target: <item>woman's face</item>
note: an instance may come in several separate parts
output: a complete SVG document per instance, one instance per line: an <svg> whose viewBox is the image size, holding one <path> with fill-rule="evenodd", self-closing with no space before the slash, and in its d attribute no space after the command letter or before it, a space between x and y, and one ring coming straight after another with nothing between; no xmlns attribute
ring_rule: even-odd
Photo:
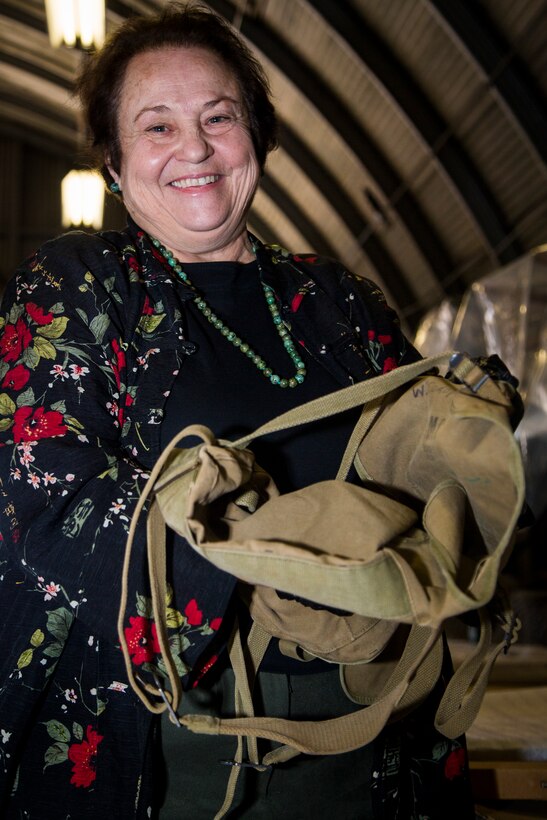
<svg viewBox="0 0 547 820"><path fill-rule="evenodd" d="M199 259L232 259L246 261L250 258L245 222L259 180L260 172L237 81L224 63L213 53L201 48L170 48L138 54L129 62L121 89L118 117L121 163L119 174L110 168L111 174L120 186L126 208L138 225L164 245L183 261Z"/></svg>

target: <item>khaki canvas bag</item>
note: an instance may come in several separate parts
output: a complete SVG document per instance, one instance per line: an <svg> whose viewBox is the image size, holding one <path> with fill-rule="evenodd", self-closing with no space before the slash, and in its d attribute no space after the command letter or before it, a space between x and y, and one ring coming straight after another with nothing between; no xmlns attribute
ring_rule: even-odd
<svg viewBox="0 0 547 820"><path fill-rule="evenodd" d="M172 718L193 731L238 736L238 759L243 760L242 738L247 738L249 759L259 766L281 761L300 751L312 754L342 753L369 743L392 718L416 706L429 694L440 674L443 651L441 630L446 619L475 609L480 613L480 639L449 683L436 715L436 726L445 736L456 737L467 729L477 714L492 664L500 651L516 640L519 621L496 593L499 575L510 552L524 499L522 457L509 422L511 387L496 382L464 355L442 354L343 389L285 413L238 442L217 441L211 431L198 425L184 429L167 447L152 472L133 517L127 543L118 631L131 684L151 712L169 711ZM177 715L182 696L180 680L170 655L165 622L165 526L185 537L191 546L214 565L238 577L254 623L245 645L236 627L231 640L230 655L236 678L236 718L224 720L212 715ZM279 638L281 650L302 660L317 657L339 664L342 684L349 697L364 708L328 721L304 722L253 716L252 681L271 637ZM324 418L362 404L362 415L349 441L337 477L282 496L246 447L255 437ZM124 637L128 571L135 527L147 504L148 556L154 616L169 681L136 681ZM255 742L261 736L282 744L259 761ZM204 443L185 449L176 446L188 436L198 436ZM359 487L344 480L353 463L361 480ZM499 621L504 638L492 644L492 627ZM452 381L439 375L435 369L449 365ZM224 808L230 804L237 777L235 773ZM309 608L307 600L324 608Z"/></svg>

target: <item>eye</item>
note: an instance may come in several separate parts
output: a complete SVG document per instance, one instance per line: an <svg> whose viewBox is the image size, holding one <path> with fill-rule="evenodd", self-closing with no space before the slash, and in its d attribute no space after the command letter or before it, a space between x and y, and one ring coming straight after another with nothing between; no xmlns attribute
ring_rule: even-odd
<svg viewBox="0 0 547 820"><path fill-rule="evenodd" d="M167 125L163 124L157 124L152 126L151 126L146 129L147 132L156 133L165 133L169 130Z"/></svg>
<svg viewBox="0 0 547 820"><path fill-rule="evenodd" d="M213 114L205 119L203 126L204 130L217 134L221 134L230 129L235 123L236 119L232 114L226 113L216 113L218 114Z"/></svg>

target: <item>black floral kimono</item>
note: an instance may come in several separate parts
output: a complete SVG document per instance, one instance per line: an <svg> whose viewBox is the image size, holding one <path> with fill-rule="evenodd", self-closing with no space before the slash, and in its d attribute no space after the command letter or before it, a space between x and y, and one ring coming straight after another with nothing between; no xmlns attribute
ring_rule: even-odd
<svg viewBox="0 0 547 820"><path fill-rule="evenodd" d="M164 406L174 381L188 356L199 355L186 333L185 312L193 291L174 282L170 269L143 232L131 223L125 232L107 232L93 236L75 232L49 242L21 267L5 291L0 322L0 665L0 816L33 820L64 820L68 818L147 818L156 816L157 722L128 687L116 632L124 545L132 511L150 469L160 453L160 430ZM284 319L294 337L331 373L341 387L393 368L417 355L406 343L378 288L325 258L292 256L279 248L257 245L262 276L274 290ZM174 566L167 607L170 641L185 687L194 687L214 663L223 639L223 620L234 588L234 579L214 569L190 551ZM125 631L134 665L141 671L152 668L159 647L151 613L144 562L136 561L130 576L130 596ZM437 738L428 745L419 766L442 768L448 782L460 778L465 766L464 746ZM381 789L389 796L390 752L386 751ZM143 557L144 530L139 528L134 549Z"/></svg>

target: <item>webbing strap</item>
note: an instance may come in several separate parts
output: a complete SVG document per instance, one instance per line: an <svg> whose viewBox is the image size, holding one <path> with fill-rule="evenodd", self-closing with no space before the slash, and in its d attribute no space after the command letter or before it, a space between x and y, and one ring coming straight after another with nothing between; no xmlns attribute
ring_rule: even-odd
<svg viewBox="0 0 547 820"><path fill-rule="evenodd" d="M447 352L399 367L389 372L335 391L296 407L278 416L260 427L252 433L237 440L233 446L244 447L256 438L275 432L288 429L303 424L326 418L381 398L390 392L431 370L442 365L448 364L453 353Z"/></svg>
<svg viewBox="0 0 547 820"><path fill-rule="evenodd" d="M263 737L308 754L338 754L359 748L371 742L381 731L405 693L412 677L439 637L439 631L423 627L416 627L413 641L408 641L400 661L400 680L373 704L360 710L343 716L322 721L296 721L272 717L223 719L207 715L186 715L180 718L180 722L194 732L212 734ZM424 697L431 690L432 681L422 676Z"/></svg>
<svg viewBox="0 0 547 820"><path fill-rule="evenodd" d="M492 634L492 622L487 607L479 609L480 623L480 637L475 649L467 655L461 666L457 668L448 683L435 716L435 727L445 736L453 739L464 733L477 717L484 695L493 664L502 650L506 652L510 646L517 641L521 622L510 609L506 610L500 620L504 633L503 641L491 646Z"/></svg>
<svg viewBox="0 0 547 820"><path fill-rule="evenodd" d="M267 633L253 625L249 634L247 644L249 655L247 661L244 653L239 626L237 620L229 642L229 655L235 678L235 716L254 717L254 710L252 692L257 671L271 638ZM213 820L221 820L229 811L233 803L236 788L243 761L244 745L244 736L238 736L236 753L230 773L224 802ZM256 737L247 736L248 757L250 762L259 770L266 768L260 765Z"/></svg>

